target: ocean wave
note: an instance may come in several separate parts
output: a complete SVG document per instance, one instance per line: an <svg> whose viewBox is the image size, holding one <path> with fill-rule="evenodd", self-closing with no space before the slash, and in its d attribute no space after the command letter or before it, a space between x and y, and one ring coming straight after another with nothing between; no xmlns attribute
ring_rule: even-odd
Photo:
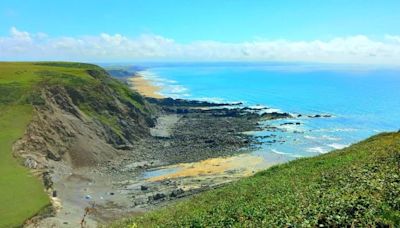
<svg viewBox="0 0 400 228"><path fill-rule="evenodd" d="M318 147L311 147L305 150L312 153L326 153L329 151L321 147L316 146Z"/></svg>
<svg viewBox="0 0 400 228"><path fill-rule="evenodd" d="M335 128L331 129L320 129L312 130L315 132L351 132L358 131L358 129L352 128Z"/></svg>
<svg viewBox="0 0 400 228"><path fill-rule="evenodd" d="M160 86L161 88L160 94L166 97L177 98L186 98L190 96L190 93L188 93L188 89L187 88L182 86L183 85L163 85L165 86Z"/></svg>
<svg viewBox="0 0 400 228"><path fill-rule="evenodd" d="M332 129L336 132L353 132L358 130L359 129L351 128L335 128L337 129Z"/></svg>
<svg viewBox="0 0 400 228"><path fill-rule="evenodd" d="M162 90L157 93L159 94L166 97L179 98L183 98L188 97L191 95L187 92L190 90L182 85L178 84L177 85L177 81L164 78L150 71L139 71L137 74L141 76L147 80L152 84L155 86L162 88L160 89Z"/></svg>
<svg viewBox="0 0 400 228"><path fill-rule="evenodd" d="M136 73L136 74L146 79L152 80L156 80L161 78L156 74L150 71L139 71L137 72Z"/></svg>
<svg viewBox="0 0 400 228"><path fill-rule="evenodd" d="M336 149L342 149L348 146L349 145L344 144L334 143L330 144L327 145L330 147Z"/></svg>
<svg viewBox="0 0 400 228"><path fill-rule="evenodd" d="M189 93L185 93L177 94L165 92L156 92L163 97L168 97L176 99L186 99L190 97L191 95Z"/></svg>
<svg viewBox="0 0 400 228"><path fill-rule="evenodd" d="M341 138L329 136L327 135L322 135L321 138L325 140L333 141L337 141L341 140Z"/></svg>
<svg viewBox="0 0 400 228"><path fill-rule="evenodd" d="M333 141L337 141L341 140L341 138L329 136L327 135L323 135L320 137L313 136L309 135L305 135L304 137L305 139L314 140L322 140Z"/></svg>
<svg viewBox="0 0 400 228"><path fill-rule="evenodd" d="M230 104L230 106L225 107L228 108L237 108L238 105L239 106L243 106L241 105L245 102L241 101L237 101L227 100L223 98L217 97L195 97L194 100L210 102L211 103L223 103ZM235 105L236 107L234 107ZM234 106L231 106L232 105Z"/></svg>
<svg viewBox="0 0 400 228"><path fill-rule="evenodd" d="M272 152L278 154L286 155L290 155L290 154L285 152L279 151L275 149L271 149Z"/></svg>
<svg viewBox="0 0 400 228"><path fill-rule="evenodd" d="M274 113L274 112L278 113L282 113L282 110L275 108L268 108L263 110L262 110L258 113L262 114L267 113Z"/></svg>
<svg viewBox="0 0 400 228"><path fill-rule="evenodd" d="M252 106L248 106L248 108L258 110L260 110L271 109L266 106L262 105L250 105Z"/></svg>
<svg viewBox="0 0 400 228"><path fill-rule="evenodd" d="M213 103L226 103L225 99L217 97L198 97L200 98L195 98L195 100L204 101L210 102Z"/></svg>
<svg viewBox="0 0 400 228"><path fill-rule="evenodd" d="M304 132L304 127L300 125L294 124L286 124L282 125L280 123L279 126L276 126L280 129L282 129L289 132L295 132L299 133L300 132Z"/></svg>
<svg viewBox="0 0 400 228"><path fill-rule="evenodd" d="M189 90L181 85L168 85L164 87L167 91L168 90L169 93L178 94L183 93L188 91Z"/></svg>
<svg viewBox="0 0 400 228"><path fill-rule="evenodd" d="M302 155L296 154L292 154L291 157L300 158L305 157Z"/></svg>
<svg viewBox="0 0 400 228"><path fill-rule="evenodd" d="M294 154L285 152L279 151L275 149L271 149L271 153L272 151L273 153L287 156L292 157L300 158L301 157L305 157L303 156L298 154Z"/></svg>
<svg viewBox="0 0 400 228"><path fill-rule="evenodd" d="M306 139L315 140L319 138L312 136L308 135L304 135L304 138Z"/></svg>

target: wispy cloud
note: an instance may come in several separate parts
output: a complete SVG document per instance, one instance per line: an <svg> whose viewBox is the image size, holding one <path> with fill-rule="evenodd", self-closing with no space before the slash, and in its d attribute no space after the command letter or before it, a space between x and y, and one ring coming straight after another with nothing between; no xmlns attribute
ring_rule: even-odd
<svg viewBox="0 0 400 228"><path fill-rule="evenodd" d="M395 42L399 44L400 44L400 36L386 35L385 38L389 41Z"/></svg>
<svg viewBox="0 0 400 228"><path fill-rule="evenodd" d="M180 43L162 36L145 34L134 38L124 36L120 34L113 35L105 33L95 36L63 37L50 37L43 33L31 33L12 27L8 36L0 37L0 59L5 60L63 60L86 61L119 61L142 60L205 60L209 61L226 60L286 61L305 61L316 62L400 65L400 36L387 35L378 40L362 35L335 38L328 40L297 41L287 40L266 40L258 39L253 41L234 43L211 41L194 41L190 43Z"/></svg>

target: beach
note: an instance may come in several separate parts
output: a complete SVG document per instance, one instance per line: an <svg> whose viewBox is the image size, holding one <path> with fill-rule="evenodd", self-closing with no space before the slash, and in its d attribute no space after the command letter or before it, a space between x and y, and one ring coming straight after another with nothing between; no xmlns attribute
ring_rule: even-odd
<svg viewBox="0 0 400 228"><path fill-rule="evenodd" d="M253 133L264 138L260 150L256 153L267 157L281 155L291 159L313 156L349 145L379 132L398 130L400 122L397 117L400 110L397 100L392 98L398 97L399 74L398 70L369 70L361 71L356 67L342 68L338 66L309 65L303 64L249 64L245 65L224 63L209 64L177 65L165 67L146 65L146 74L160 82L166 87L161 90L164 96L172 96L176 98L222 102L239 102L248 107L269 107L264 111L275 112L288 112L294 115L303 114L295 120L296 124L286 124L286 120L269 121L261 124L271 126L264 131L257 131ZM313 118L316 114L332 116L330 118ZM170 92L170 88L180 88L175 90ZM279 143L271 143L275 140Z"/></svg>
<svg viewBox="0 0 400 228"><path fill-rule="evenodd" d="M95 227L99 223L107 223L123 216L136 216L201 192L217 188L231 182L253 174L263 169L288 160L286 156L281 154L261 155L253 153L261 146L260 141L265 140L272 144L284 143L286 139L277 135L282 130L268 125L259 125L263 121L281 120L283 127L294 125L295 117L287 113L267 112L263 113L259 111L267 108L241 106L236 103L212 103L204 101L164 98L157 93L163 88L155 86L146 77L135 75L127 80L133 89L146 96L146 105L157 107L158 111L154 117L154 125L148 128L148 134L144 135L131 146L121 147L117 156L101 161L97 167L68 169L58 165L53 170L53 183L56 190L56 196L51 199L56 202L61 202L57 216L42 220L40 225L61 224L66 227L77 227L75 221L80 221L83 211L89 206L94 207L95 212L86 218L87 227ZM267 129L274 131L274 135L255 135L248 132L263 131Z"/></svg>
<svg viewBox="0 0 400 228"><path fill-rule="evenodd" d="M128 79L128 83L129 83L131 88L136 91L143 95L143 96L155 98L163 98L163 96L159 94L159 92L161 89L160 87L153 84L149 80L144 77L139 74L141 73L137 73L132 76L132 77Z"/></svg>
<svg viewBox="0 0 400 228"><path fill-rule="evenodd" d="M52 177L56 196L52 197L52 201L57 202L57 215L40 221L39 226L47 227L56 224L66 227L75 227L86 207L94 207L95 212L85 219L87 227L95 227L99 223L106 223L124 216L136 216L170 203L192 195L218 187L246 176L252 175L259 170L268 166L272 165L271 160L266 161L262 157L249 154L257 143L257 139L245 133L256 129L260 118L280 118L275 114L258 115L231 103L231 108L225 108L230 104L219 104L200 101L147 98L147 102L161 109L157 114L155 125L149 128L149 134L136 141L134 145L128 148L121 148L120 153L111 159L104 160L95 167L84 167L72 169L54 163ZM143 92L144 85L155 93L156 89L144 77L139 77L141 82L133 85L135 90Z"/></svg>

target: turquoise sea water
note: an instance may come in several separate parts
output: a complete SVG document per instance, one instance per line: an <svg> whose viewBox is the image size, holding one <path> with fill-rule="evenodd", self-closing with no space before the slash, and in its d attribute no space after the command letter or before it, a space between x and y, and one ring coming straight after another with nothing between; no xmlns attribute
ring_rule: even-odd
<svg viewBox="0 0 400 228"><path fill-rule="evenodd" d="M304 115L299 118L288 120L266 121L262 125L278 127L274 130L266 130L250 133L260 136L270 136L262 139L264 143L255 154L263 156L268 159L280 160L284 161L300 157L311 156L323 153L349 145L377 133L387 131L396 131L400 129L400 69L382 69L369 67L351 66L318 65L308 64L248 63L206 64L147 64L143 65L146 69L140 73L157 85L162 86L161 94L178 98L198 99L221 102L243 102L245 106L264 106L269 107L268 111L279 111ZM332 118L309 118L305 116L316 114L331 114ZM280 125L288 122L300 122L300 125Z"/></svg>

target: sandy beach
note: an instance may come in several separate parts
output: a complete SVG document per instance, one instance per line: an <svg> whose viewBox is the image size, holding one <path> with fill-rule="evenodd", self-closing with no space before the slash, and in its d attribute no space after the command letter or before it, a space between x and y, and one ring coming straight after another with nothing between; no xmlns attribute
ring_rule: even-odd
<svg viewBox="0 0 400 228"><path fill-rule="evenodd" d="M136 74L129 78L128 81L132 89L138 92L144 96L149 97L158 98L162 98L164 97L157 92L159 92L161 88L152 84L151 81L150 81L139 74Z"/></svg>
<svg viewBox="0 0 400 228"><path fill-rule="evenodd" d="M164 167L163 168L169 169L174 168L178 170L172 173L153 177L146 181L160 181L168 179L172 179L192 177L201 177L199 176L207 177L220 176L230 174L229 177L242 177L249 176L261 169L258 165L262 163L263 159L260 157L247 154L237 155L238 156L224 157L212 158L204 160L198 162L188 163L182 163L175 165Z"/></svg>

